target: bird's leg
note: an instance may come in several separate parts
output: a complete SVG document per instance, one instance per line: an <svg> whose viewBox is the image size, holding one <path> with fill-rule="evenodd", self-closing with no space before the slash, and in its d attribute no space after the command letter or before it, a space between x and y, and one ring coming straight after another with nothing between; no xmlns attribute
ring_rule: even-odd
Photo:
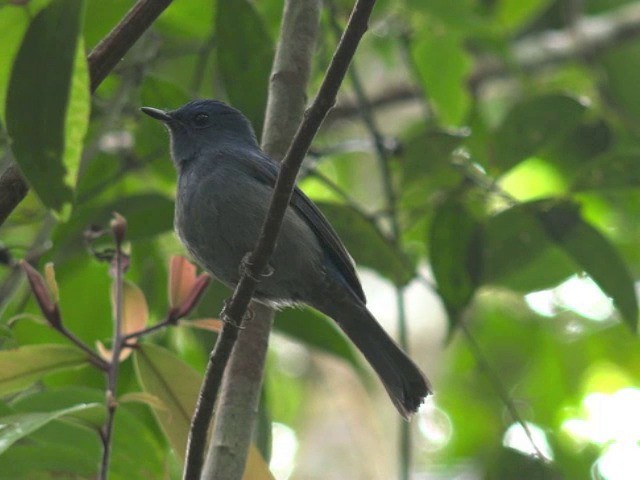
<svg viewBox="0 0 640 480"><path fill-rule="evenodd" d="M237 323L229 316L227 312L230 305L231 300L228 298L223 301L223 307L221 311L220 316L221 321L234 327L241 330L246 328L245 326L247 322L251 320L254 316L251 306L247 307L247 310L244 315L244 322L241 322L245 325L241 325Z"/></svg>
<svg viewBox="0 0 640 480"><path fill-rule="evenodd" d="M251 251L250 253L245 254L241 262L239 267L239 271L241 275L246 275L255 281L259 282L266 278L270 277L274 274L275 270L271 265L267 265L265 273L256 273L252 271L253 264L251 260Z"/></svg>

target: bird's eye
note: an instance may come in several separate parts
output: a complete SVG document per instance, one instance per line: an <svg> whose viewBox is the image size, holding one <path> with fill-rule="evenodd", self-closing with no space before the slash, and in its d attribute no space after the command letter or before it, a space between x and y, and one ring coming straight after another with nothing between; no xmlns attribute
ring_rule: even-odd
<svg viewBox="0 0 640 480"><path fill-rule="evenodd" d="M195 115L194 120L195 125L200 126L204 126L208 124L209 117L207 114L203 113L199 113Z"/></svg>

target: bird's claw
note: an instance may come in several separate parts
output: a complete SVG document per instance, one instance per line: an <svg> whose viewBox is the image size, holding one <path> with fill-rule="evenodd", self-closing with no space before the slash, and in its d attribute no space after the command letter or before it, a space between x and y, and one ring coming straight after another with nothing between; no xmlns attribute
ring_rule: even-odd
<svg viewBox="0 0 640 480"><path fill-rule="evenodd" d="M253 319L254 313L250 306L246 310L243 321L240 323L237 322L227 313L230 302L229 298L224 300L224 301L222 310L220 314L220 318L223 323L230 325L240 330L244 330L246 328L246 324Z"/></svg>
<svg viewBox="0 0 640 480"><path fill-rule="evenodd" d="M252 270L253 264L251 260L251 253L247 253L243 258L240 265L240 274L245 275L257 282L270 277L274 274L275 270L271 265L267 265L264 273L254 273Z"/></svg>

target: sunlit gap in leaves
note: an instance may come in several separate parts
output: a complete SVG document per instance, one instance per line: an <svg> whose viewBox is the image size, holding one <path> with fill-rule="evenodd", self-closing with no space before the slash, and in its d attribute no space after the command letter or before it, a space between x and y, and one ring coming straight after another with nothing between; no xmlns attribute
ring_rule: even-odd
<svg viewBox="0 0 640 480"><path fill-rule="evenodd" d="M531 309L542 316L549 317L555 316L563 311L570 310L585 318L596 321L605 321L611 318L614 312L613 304L610 298L606 296L591 278L587 276L574 275L555 288L531 293L525 296L525 300Z"/></svg>
<svg viewBox="0 0 640 480"><path fill-rule="evenodd" d="M590 444L595 444L601 448L601 454L594 466L600 478L611 480L628 480L640 478L640 417L636 414L640 408L640 391L636 388L626 387L611 393L592 392L587 395L582 399L580 415L565 420L562 424L562 430L574 443L577 449L582 450Z"/></svg>
<svg viewBox="0 0 640 480"><path fill-rule="evenodd" d="M295 459L298 448L298 440L294 430L281 423L274 422L272 425L272 438L273 444L272 455L269 463L269 467L277 479L283 480L287 480L292 473L295 465Z"/></svg>
<svg viewBox="0 0 640 480"><path fill-rule="evenodd" d="M503 444L504 446L530 456L535 456L539 453L543 455L545 460L552 461L554 458L553 452L547 438L545 431L534 423L526 422L527 427L531 436L531 440L523 427L520 423L514 423L509 426L503 437ZM535 446L532 443L532 439Z"/></svg>
<svg viewBox="0 0 640 480"><path fill-rule="evenodd" d="M450 440L453 432L453 426L450 417L441 409L437 405L432 396L427 398L425 402L418 412L417 417L417 423L418 429L423 439L420 443L420 448L430 452L435 452L445 447Z"/></svg>

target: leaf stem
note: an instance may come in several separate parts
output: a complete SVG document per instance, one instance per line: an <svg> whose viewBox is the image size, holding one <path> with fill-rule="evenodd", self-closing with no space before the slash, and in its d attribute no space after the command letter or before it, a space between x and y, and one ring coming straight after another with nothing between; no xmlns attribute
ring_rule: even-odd
<svg viewBox="0 0 640 480"><path fill-rule="evenodd" d="M103 445L103 452L101 464L99 480L107 480L112 443L113 426L117 407L116 392L120 361L120 354L123 348L122 329L123 301L123 276L124 272L123 255L121 241L116 238L116 249L113 263L115 271L115 281L114 285L115 293L115 316L112 346L112 356L107 373L106 405L107 413L106 419L101 431L101 437Z"/></svg>

